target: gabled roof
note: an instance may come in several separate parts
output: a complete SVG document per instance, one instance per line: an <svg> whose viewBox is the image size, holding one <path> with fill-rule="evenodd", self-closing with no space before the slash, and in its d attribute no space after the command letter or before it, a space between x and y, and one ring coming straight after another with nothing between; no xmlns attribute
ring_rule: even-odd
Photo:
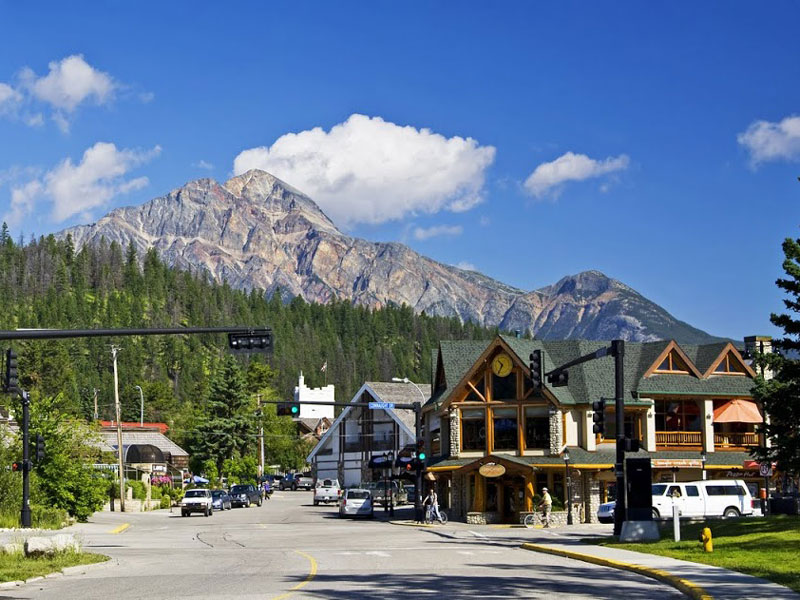
<svg viewBox="0 0 800 600"><path fill-rule="evenodd" d="M646 405L648 394L677 395L698 395L740 397L750 396L753 383L752 377L711 376L705 378L695 365L696 360L706 370L729 344L679 345L671 341L644 342L626 342L624 360L624 383L627 394L626 405ZM437 411L450 400L452 394L481 356L489 349L501 344L514 354L514 360L524 366L527 372L530 353L535 349L543 350L543 369L547 372L571 360L609 346L609 342L575 340L561 341L532 340L501 335L491 340L440 341L439 351L440 371L434 375L434 381L443 376L446 386L438 390L425 406ZM569 386L554 388L545 382L546 393L550 394L562 405L586 404L601 398L613 398L615 394L614 359L609 356L580 364L569 369ZM686 375L676 374L655 374L644 377L657 360L673 350L679 353L689 364L692 372Z"/></svg>
<svg viewBox="0 0 800 600"><path fill-rule="evenodd" d="M157 431L133 431L129 429L123 429L122 434L122 441L123 447L146 444L155 446L164 453L168 453L174 457L181 456L189 456L187 452L168 438ZM113 431L103 430L101 433L102 442L106 445L102 450L111 449L116 451L117 445L117 434L115 430Z"/></svg>
<svg viewBox="0 0 800 600"><path fill-rule="evenodd" d="M396 404L406 404L421 403L430 396L430 384L421 384L385 382L365 382L352 398L351 403L359 403L364 393L368 393L377 402L392 402ZM381 409L399 424L400 428L411 438L415 438L415 417L413 411L402 409ZM348 406L340 414L325 433L305 460L309 463L327 443L347 418L355 407Z"/></svg>
<svg viewBox="0 0 800 600"><path fill-rule="evenodd" d="M715 369L722 361L726 355L731 354L734 358L744 369L744 371L752 377L755 377L755 373L751 367L744 360L738 349L732 343L726 343L720 350L704 370L704 377L709 377L715 375ZM703 368L698 365L699 368Z"/></svg>

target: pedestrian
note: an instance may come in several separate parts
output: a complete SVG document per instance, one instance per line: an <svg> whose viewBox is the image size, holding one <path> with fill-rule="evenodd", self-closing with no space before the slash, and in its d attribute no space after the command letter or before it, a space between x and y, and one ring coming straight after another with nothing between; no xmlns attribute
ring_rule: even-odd
<svg viewBox="0 0 800 600"><path fill-rule="evenodd" d="M428 507L426 513L426 521L432 521L434 517L441 523L443 523L438 504L438 497L434 489L432 487L424 500L423 505Z"/></svg>
<svg viewBox="0 0 800 600"><path fill-rule="evenodd" d="M538 505L543 511L542 519L545 528L549 528L551 523L550 521L550 517L552 506L552 499L550 495L547 487L542 487L542 499Z"/></svg>

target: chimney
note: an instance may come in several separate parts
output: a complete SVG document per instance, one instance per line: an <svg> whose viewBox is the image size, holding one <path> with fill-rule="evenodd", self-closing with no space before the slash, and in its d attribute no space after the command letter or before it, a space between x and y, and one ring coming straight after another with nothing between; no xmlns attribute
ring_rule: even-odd
<svg viewBox="0 0 800 600"><path fill-rule="evenodd" d="M748 336L744 338L745 350L746 355L753 357L755 353L773 353L772 336L759 336ZM772 371L761 369L761 375L766 379L771 379L773 375Z"/></svg>

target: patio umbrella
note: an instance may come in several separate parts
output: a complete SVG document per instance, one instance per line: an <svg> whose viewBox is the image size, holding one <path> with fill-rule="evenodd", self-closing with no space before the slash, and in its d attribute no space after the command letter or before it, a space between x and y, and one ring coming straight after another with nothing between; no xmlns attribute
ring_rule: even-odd
<svg viewBox="0 0 800 600"><path fill-rule="evenodd" d="M732 422L749 423L762 423L763 419L756 404L751 401L739 399L735 399L727 402L714 410L714 421L718 423Z"/></svg>

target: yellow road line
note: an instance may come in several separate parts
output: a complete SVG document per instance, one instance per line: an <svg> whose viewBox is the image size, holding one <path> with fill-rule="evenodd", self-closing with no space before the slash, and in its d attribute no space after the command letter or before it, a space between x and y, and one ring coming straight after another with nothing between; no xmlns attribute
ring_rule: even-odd
<svg viewBox="0 0 800 600"><path fill-rule="evenodd" d="M604 566L626 570L659 580L676 588L689 597L698 600L713 600L713 597L697 584L662 570L648 567L641 565L603 558L592 555L530 543L523 543L522 548L529 550L556 555Z"/></svg>
<svg viewBox="0 0 800 600"><path fill-rule="evenodd" d="M130 527L130 523L125 523L121 525L110 531L108 532L112 534L117 534L121 533Z"/></svg>
<svg viewBox="0 0 800 600"><path fill-rule="evenodd" d="M314 579L317 573L318 566L316 560L310 555L296 549L294 552L306 558L310 564L310 571L306 579L293 587L287 592L273 598L272 600L282 600L291 596L295 592L305 586Z"/></svg>

